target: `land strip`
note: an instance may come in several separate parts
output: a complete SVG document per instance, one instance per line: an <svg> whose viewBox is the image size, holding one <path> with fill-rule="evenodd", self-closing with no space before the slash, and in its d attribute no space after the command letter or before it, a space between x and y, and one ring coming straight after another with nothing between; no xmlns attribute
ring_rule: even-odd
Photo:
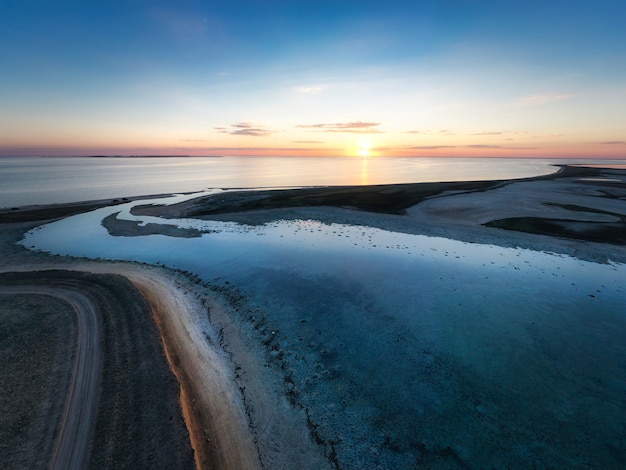
<svg viewBox="0 0 626 470"><path fill-rule="evenodd" d="M73 369L76 344L76 315L70 305L60 299L46 295L9 294L7 290L0 297L0 396L0 453L5 468L43 468L48 466L53 449Z"/></svg>
<svg viewBox="0 0 626 470"><path fill-rule="evenodd" d="M118 205L138 200L142 200L168 196L167 195L153 195L117 198L87 201L53 204L37 205L33 205L21 207L0 208L0 223L11 223L41 221L48 221L65 217L105 207Z"/></svg>
<svg viewBox="0 0 626 470"><path fill-rule="evenodd" d="M280 220L312 219L323 222L367 226L407 233L446 237L464 241L563 253L589 260L626 262L626 170L617 169L562 166L556 173L539 177L500 181L402 184L261 191L238 191L209 195L166 206L155 204L134 206L131 211L135 215L147 215L168 218L191 218L233 222L254 225ZM611 258L606 257L606 242L615 246ZM115 234L117 221L110 219L108 227ZM137 233L142 233L142 227L136 226ZM584 245L580 242L594 242Z"/></svg>
<svg viewBox="0 0 626 470"><path fill-rule="evenodd" d="M80 292L67 289L39 286L20 285L9 287L0 286L0 294L45 295L58 298L69 304L75 312L78 326L76 356L66 401L61 419L61 424L53 453L50 459L50 467L56 469L76 469L84 467L89 452L92 433L98 404L101 366L100 343L100 326L98 320L97 307L91 299Z"/></svg>
<svg viewBox="0 0 626 470"><path fill-rule="evenodd" d="M93 275L82 272L41 269L46 267L40 264L38 271L11 271L0 274L0 283L4 290L13 294L54 296L70 303L81 312L86 312L91 323L84 323L84 331L79 336L79 343L87 342L92 345L82 350L91 352L76 357L75 388L70 387L67 393L68 406L60 421L57 450L53 449L51 468L115 468L139 465L147 468L165 464L178 468L193 468L193 456L178 399L178 384L168 367L157 331L150 314L149 307L127 281L119 276ZM101 393L99 402L93 395L80 398L81 388L95 381L95 394ZM65 400L65 394L58 397L48 397L47 401L53 406L55 400ZM89 330L102 332L99 340L89 335ZM90 357L95 358L96 364L89 364ZM24 460L17 455L16 462ZM6 462L13 469L11 462Z"/></svg>

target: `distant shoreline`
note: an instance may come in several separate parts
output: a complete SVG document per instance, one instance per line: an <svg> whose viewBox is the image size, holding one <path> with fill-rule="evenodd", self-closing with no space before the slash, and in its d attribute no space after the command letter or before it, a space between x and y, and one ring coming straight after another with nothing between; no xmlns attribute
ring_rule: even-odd
<svg viewBox="0 0 626 470"><path fill-rule="evenodd" d="M104 207L117 205L140 200L162 198L171 196L171 193L162 193L125 197L120 197L47 204L37 204L0 208L0 223L4 223L53 219L60 218ZM353 188L357 190L369 187L380 187L429 185L434 188L433 193L438 192L437 185L453 184L462 188L466 185L475 185L476 181L465 181L467 182L439 183L406 183L362 186L358 185L335 187L346 189ZM561 167L552 174L526 178L520 178L520 180L550 177L561 173L569 165L554 165ZM226 190L235 190L239 189L265 191L273 190L273 187L257 188L220 188ZM297 189L306 190L316 190L320 188L333 188L333 186L316 186L308 187L304 186ZM507 181L519 181L515 180L482 180L481 183L499 183ZM92 158L90 157L75 157L79 158ZM120 157L124 158L136 158L134 157ZM182 194L194 194L192 192ZM104 157L108 158L118 158L116 157Z"/></svg>
<svg viewBox="0 0 626 470"><path fill-rule="evenodd" d="M367 186L385 184L439 183L445 181L461 182L507 180L553 174L559 165L567 163L561 160L529 159L464 158L388 157L371 158L351 157L164 157L152 158L148 156L128 157L95 156L91 157L38 157L34 158L8 157L0 158L2 172L0 180L0 210L19 208L29 205L53 205L112 199L144 197L151 195L181 194L211 190L243 188L259 189L353 186ZM571 160L570 165L584 164L585 160ZM607 165L616 163L606 160Z"/></svg>

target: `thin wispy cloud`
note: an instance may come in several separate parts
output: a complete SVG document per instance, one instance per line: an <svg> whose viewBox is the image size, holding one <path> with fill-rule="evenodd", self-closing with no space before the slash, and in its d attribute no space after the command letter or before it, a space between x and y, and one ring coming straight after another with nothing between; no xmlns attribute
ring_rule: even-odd
<svg viewBox="0 0 626 470"><path fill-rule="evenodd" d="M521 135L528 134L528 132L526 131L484 131L482 132L478 132L469 134L469 135L476 136L490 136L503 135L501 136L508 135Z"/></svg>
<svg viewBox="0 0 626 470"><path fill-rule="evenodd" d="M539 105L566 100L571 98L574 95L570 94L548 94L544 95L533 95L521 98L514 104L521 105Z"/></svg>
<svg viewBox="0 0 626 470"><path fill-rule="evenodd" d="M425 145L409 146L405 148L412 150L434 150L456 148L481 149L493 149L516 150L533 150L539 147L516 147L496 145L484 144L469 144L467 145Z"/></svg>
<svg viewBox="0 0 626 470"><path fill-rule="evenodd" d="M606 141L602 142L598 142L599 144L604 145L626 145L626 141Z"/></svg>
<svg viewBox="0 0 626 470"><path fill-rule="evenodd" d="M207 142L207 140L205 139L179 139L179 141L186 142Z"/></svg>
<svg viewBox="0 0 626 470"><path fill-rule="evenodd" d="M411 146L407 147L408 149L415 150L434 150L452 148L456 148L456 146L452 145L425 145L421 146Z"/></svg>
<svg viewBox="0 0 626 470"><path fill-rule="evenodd" d="M470 144L472 145L468 145L464 146L467 148L476 149L496 149L517 150L534 150L539 148L537 147L515 147L495 145L485 144Z"/></svg>
<svg viewBox="0 0 626 470"><path fill-rule="evenodd" d="M274 131L272 131L262 126L258 125L248 122L241 122L239 123L233 124L228 127L214 127L218 132L233 135L239 135L257 137L263 137L271 135Z"/></svg>
<svg viewBox="0 0 626 470"><path fill-rule="evenodd" d="M316 85L314 86L299 86L294 88L294 90L300 93L307 94L317 94L321 92L327 88L327 86L323 85Z"/></svg>
<svg viewBox="0 0 626 470"><path fill-rule="evenodd" d="M343 123L322 123L307 125L299 125L295 127L321 132L336 133L347 133L366 134L381 133L383 132L376 128L382 123L356 121Z"/></svg>
<svg viewBox="0 0 626 470"><path fill-rule="evenodd" d="M204 147L188 147L190 148L177 147L186 150L214 152L229 152L233 151L250 152L259 152L264 154L273 152L277 153L292 152L297 152L303 150L301 147L292 147L288 146L282 147L272 147L250 146L208 146ZM327 148L317 149L315 150L319 150L333 152L339 152L343 150L342 148L330 147Z"/></svg>
<svg viewBox="0 0 626 470"><path fill-rule="evenodd" d="M293 143L306 144L321 144L325 143L324 141L312 140L295 140L297 141L292 141Z"/></svg>
<svg viewBox="0 0 626 470"><path fill-rule="evenodd" d="M450 136L457 135L452 131L447 129L443 129L441 130L412 130L407 132L407 133L412 134L431 135L430 136L434 135L439 136Z"/></svg>

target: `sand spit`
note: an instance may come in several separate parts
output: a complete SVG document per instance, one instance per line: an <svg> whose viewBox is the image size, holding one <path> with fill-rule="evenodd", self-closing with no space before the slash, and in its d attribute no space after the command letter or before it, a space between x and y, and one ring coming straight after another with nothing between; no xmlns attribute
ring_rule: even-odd
<svg viewBox="0 0 626 470"><path fill-rule="evenodd" d="M109 263L48 256L41 253L33 253L14 244L28 228L38 224L24 221L18 223L0 225L0 251L3 261L0 265L0 273L18 273L23 276L35 278L49 270L121 275L130 280L148 301L161 335L169 363L179 382L181 403L194 448L197 468L252 469L261 467L239 390L235 385L226 357L219 354L219 341L208 323L205 306L193 294L191 285L181 286L182 279L160 269L128 263ZM43 214L39 210L34 218L42 221Z"/></svg>
<svg viewBox="0 0 626 470"><path fill-rule="evenodd" d="M225 357L219 355L210 345L209 339L212 335L197 319L205 316L206 308L190 292L182 290L176 279L153 269L121 263L97 263L81 261L52 263L11 267L11 271L40 271L50 269L120 275L129 279L149 302L156 323L162 336L164 348L171 368L179 380L181 405L190 434L197 468L252 469L261 467L239 390L235 385Z"/></svg>
<svg viewBox="0 0 626 470"><path fill-rule="evenodd" d="M232 312L222 311L225 304L215 299L221 295L213 293L208 297L200 292L201 286L191 283L186 277L166 269L133 263L93 261L35 253L15 244L27 230L39 224L32 221L0 225L0 272L21 272L28 277L47 270L64 270L79 273L117 274L129 279L149 302L171 367L180 383L180 399L194 449L197 468L261 468L260 455L265 468L304 468L308 467L325 468L326 462L316 446L310 439L307 427L293 412L284 398L272 396L273 391L263 376L264 368L257 355L251 352L240 336L237 325L231 320ZM228 354L224 352L223 344L227 346ZM251 423L251 412L255 423ZM211 325L207 313L211 316Z"/></svg>
<svg viewBox="0 0 626 470"><path fill-rule="evenodd" d="M396 232L443 237L461 241L560 253L592 261L626 262L626 170L618 169L563 166L556 173L540 177L501 181L402 184L264 191L249 191L225 193L201 197L170 205L137 205L131 209L132 214L157 216L165 218L195 218L258 225L280 220L317 220L321 222L368 226ZM134 227L140 234L143 227Z"/></svg>
<svg viewBox="0 0 626 470"><path fill-rule="evenodd" d="M204 309L195 298L182 292L170 278L150 272L123 269L123 274L133 282L149 302L162 335L169 361L181 384L181 401L192 439L192 444L196 453L196 461L199 468L248 469L260 468L260 463L248 425L248 421L238 390L233 385L230 369L225 362L207 342L207 333L200 328L197 321Z"/></svg>

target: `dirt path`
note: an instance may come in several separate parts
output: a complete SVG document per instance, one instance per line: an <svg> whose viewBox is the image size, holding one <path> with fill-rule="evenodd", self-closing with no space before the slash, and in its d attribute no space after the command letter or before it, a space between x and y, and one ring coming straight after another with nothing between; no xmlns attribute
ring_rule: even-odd
<svg viewBox="0 0 626 470"><path fill-rule="evenodd" d="M97 313L97 307L91 299L82 293L74 290L41 286L15 286L11 287L0 287L0 294L29 294L46 295L60 299L68 303L76 313L78 329L77 352L57 439L50 460L50 467L54 469L77 469L85 467L97 413L99 383L101 378L100 329Z"/></svg>

